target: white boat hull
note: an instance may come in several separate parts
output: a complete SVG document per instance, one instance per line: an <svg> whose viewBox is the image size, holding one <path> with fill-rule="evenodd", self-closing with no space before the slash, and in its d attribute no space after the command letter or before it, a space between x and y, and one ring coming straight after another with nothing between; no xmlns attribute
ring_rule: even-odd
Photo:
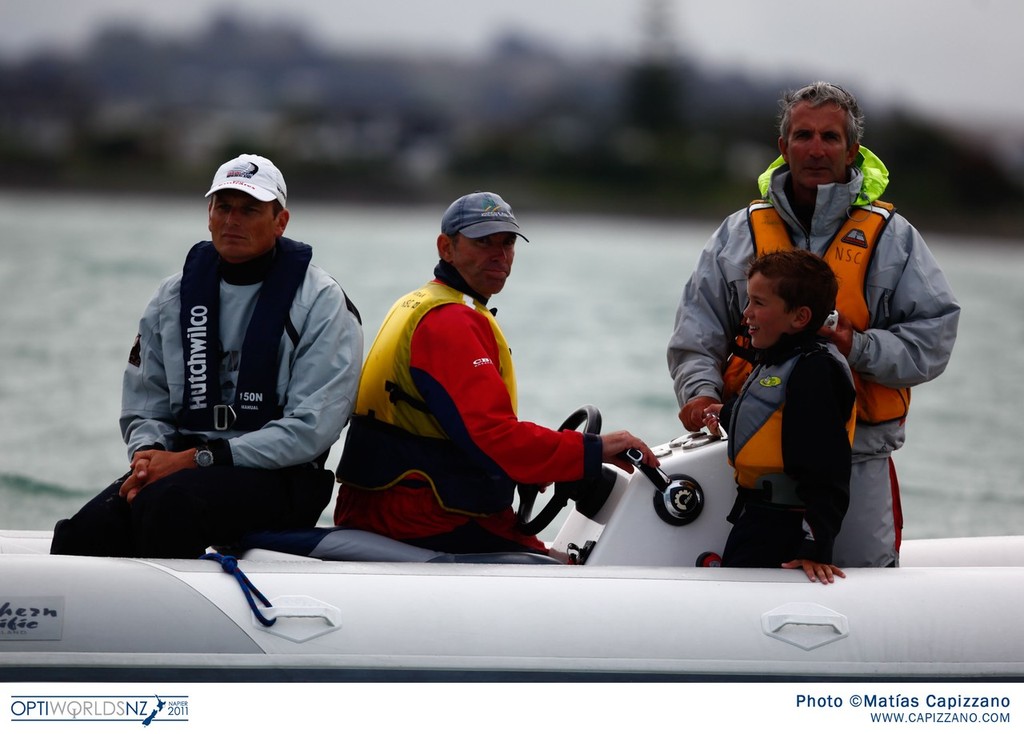
<svg viewBox="0 0 1024 734"><path fill-rule="evenodd" d="M257 621L237 581L210 560L148 560L46 556L47 533L5 532L0 537L0 680L610 680L1024 680L1024 636L1017 630L1024 605L1024 537L906 542L899 569L847 569L847 578L830 585L811 583L797 570L697 568L699 554L720 549L732 487L718 446L660 447L665 468L699 478L709 499L704 513L692 524L674 528L653 517L650 486L639 472L621 478L610 501L594 519L570 516L554 544L555 555L594 540L586 565L327 562L255 550L239 566L280 616L271 628ZM714 470L696 470L707 461Z"/></svg>

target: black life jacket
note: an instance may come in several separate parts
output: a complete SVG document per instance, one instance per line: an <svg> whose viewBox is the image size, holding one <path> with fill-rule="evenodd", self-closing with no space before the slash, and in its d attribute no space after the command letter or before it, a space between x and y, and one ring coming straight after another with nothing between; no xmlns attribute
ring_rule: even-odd
<svg viewBox="0 0 1024 734"><path fill-rule="evenodd" d="M305 277L305 273L312 256L312 247L280 236L277 240L275 257L262 283L255 308L244 337L234 402L231 406L223 404L220 379L221 346L219 336L220 285L219 256L211 241L201 242L192 247L186 258L180 288L180 314L185 384L179 426L195 431L255 430L283 414L276 391L279 366L280 343L294 298Z"/></svg>

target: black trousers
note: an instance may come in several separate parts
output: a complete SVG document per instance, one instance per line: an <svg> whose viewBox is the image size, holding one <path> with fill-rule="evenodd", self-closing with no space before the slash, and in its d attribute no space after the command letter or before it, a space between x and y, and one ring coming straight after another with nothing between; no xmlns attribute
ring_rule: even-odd
<svg viewBox="0 0 1024 734"><path fill-rule="evenodd" d="M793 509L750 501L745 503L739 516L735 518L722 555L722 567L779 568L783 563L797 559L804 536L802 524L804 514L801 508Z"/></svg>
<svg viewBox="0 0 1024 734"><path fill-rule="evenodd" d="M249 531L284 529L314 526L333 494L334 476L330 471L303 467L273 470L232 467L209 467L180 471L145 487L130 504L118 495L119 489L127 475L117 480L89 502L71 518L57 523L51 547L52 554L130 557L177 558L196 558L203 554L208 546L231 546Z"/></svg>

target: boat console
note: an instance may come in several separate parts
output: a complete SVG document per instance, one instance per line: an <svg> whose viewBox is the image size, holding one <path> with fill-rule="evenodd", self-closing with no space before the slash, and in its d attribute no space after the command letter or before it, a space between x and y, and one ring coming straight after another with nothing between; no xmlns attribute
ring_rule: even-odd
<svg viewBox="0 0 1024 734"><path fill-rule="evenodd" d="M633 456L637 468L630 474L617 470L615 484L601 509L589 517L573 508L552 544L551 553L566 562L594 566L598 565L703 567L717 564L730 528L726 518L736 496L733 475L725 457L726 443L706 433L693 433L652 448L662 464L656 471L644 466Z"/></svg>

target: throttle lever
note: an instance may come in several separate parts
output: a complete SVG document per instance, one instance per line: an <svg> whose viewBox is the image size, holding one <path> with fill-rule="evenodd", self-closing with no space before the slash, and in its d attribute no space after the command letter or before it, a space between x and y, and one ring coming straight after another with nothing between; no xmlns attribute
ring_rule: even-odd
<svg viewBox="0 0 1024 734"><path fill-rule="evenodd" d="M672 481L670 477L659 467L653 466L643 463L643 454L641 450L634 448L628 448L619 455L640 470L655 486L660 491L666 490L670 485Z"/></svg>
<svg viewBox="0 0 1024 734"><path fill-rule="evenodd" d="M700 514L704 506L704 493L698 482L690 477L683 475L671 477L660 468L643 464L643 454L639 449L631 448L621 453L621 457L643 472L655 487L654 500L654 508L659 517L668 524L680 526L693 522Z"/></svg>

